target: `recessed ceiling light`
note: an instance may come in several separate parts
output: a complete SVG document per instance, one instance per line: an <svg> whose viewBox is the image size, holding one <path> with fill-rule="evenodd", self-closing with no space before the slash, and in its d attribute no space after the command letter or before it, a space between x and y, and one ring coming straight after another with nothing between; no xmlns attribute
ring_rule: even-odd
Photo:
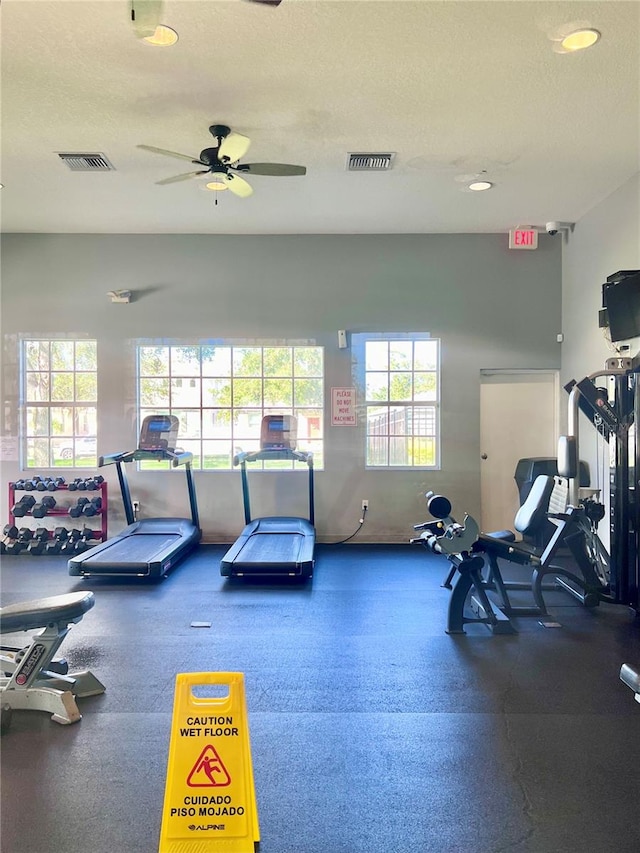
<svg viewBox="0 0 640 853"><path fill-rule="evenodd" d="M165 25L157 26L153 35L142 38L145 42L155 46L173 46L178 40L178 33L171 28Z"/></svg>
<svg viewBox="0 0 640 853"><path fill-rule="evenodd" d="M589 48L595 44L600 39L601 34L598 30L591 28L581 28L573 31L565 36L560 43L562 48L568 52L573 52Z"/></svg>
<svg viewBox="0 0 640 853"><path fill-rule="evenodd" d="M493 187L493 183L488 181L482 180L480 181L474 181L468 185L468 189L477 192L487 190Z"/></svg>

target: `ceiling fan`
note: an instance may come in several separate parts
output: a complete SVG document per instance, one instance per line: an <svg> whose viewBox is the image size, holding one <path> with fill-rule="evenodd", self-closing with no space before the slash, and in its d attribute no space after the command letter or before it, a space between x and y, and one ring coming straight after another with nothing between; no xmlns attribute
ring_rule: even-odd
<svg viewBox="0 0 640 853"><path fill-rule="evenodd" d="M162 185L181 181L210 173L210 181L205 185L208 190L223 190L228 189L238 196L247 197L253 193L252 186L240 175L247 174L274 176L294 176L306 174L306 167L297 165L276 163L258 163L242 164L238 162L246 153L251 143L250 138L233 131L226 125L216 124L209 127L210 132L217 142L216 146L203 149L198 158L149 145L137 145L140 149L189 161L206 168L166 178L155 183Z"/></svg>
<svg viewBox="0 0 640 853"><path fill-rule="evenodd" d="M157 28L162 25L163 5L163 0L131 0L131 19L136 37L143 39L153 38ZM248 0L252 2L275 7L279 6L282 0Z"/></svg>

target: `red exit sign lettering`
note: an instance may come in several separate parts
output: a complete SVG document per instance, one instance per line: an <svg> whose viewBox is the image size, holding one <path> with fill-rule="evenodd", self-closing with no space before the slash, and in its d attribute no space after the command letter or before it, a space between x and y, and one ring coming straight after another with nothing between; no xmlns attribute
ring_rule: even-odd
<svg viewBox="0 0 640 853"><path fill-rule="evenodd" d="M538 243L538 234L537 230L533 229L516 228L509 231L509 249L537 249Z"/></svg>

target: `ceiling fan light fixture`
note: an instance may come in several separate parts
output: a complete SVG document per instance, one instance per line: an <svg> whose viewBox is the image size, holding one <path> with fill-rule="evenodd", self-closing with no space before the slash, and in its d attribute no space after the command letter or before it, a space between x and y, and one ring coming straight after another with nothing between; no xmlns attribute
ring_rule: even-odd
<svg viewBox="0 0 640 853"><path fill-rule="evenodd" d="M479 181L474 181L468 184L468 189L475 192L484 191L493 188L493 183L485 180L477 180Z"/></svg>
<svg viewBox="0 0 640 853"><path fill-rule="evenodd" d="M601 33L597 30L593 28L581 28L573 31L564 36L560 44L563 50L567 52L574 52L588 48L594 45L601 37Z"/></svg>
<svg viewBox="0 0 640 853"><path fill-rule="evenodd" d="M215 181L210 181L204 185L203 189L210 191L222 191L228 189L228 185L222 181L214 180Z"/></svg>
<svg viewBox="0 0 640 853"><path fill-rule="evenodd" d="M174 45L178 41L179 37L177 32L171 28L165 25L158 25L152 35L143 38L143 41L154 46L165 47Z"/></svg>

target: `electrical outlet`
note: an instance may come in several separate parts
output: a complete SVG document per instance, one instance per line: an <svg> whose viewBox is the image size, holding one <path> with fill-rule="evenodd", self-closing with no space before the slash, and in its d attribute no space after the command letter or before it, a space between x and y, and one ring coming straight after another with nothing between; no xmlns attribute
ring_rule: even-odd
<svg viewBox="0 0 640 853"><path fill-rule="evenodd" d="M368 510L369 504L369 503L368 499L363 499L362 502L362 509L363 511Z"/></svg>

